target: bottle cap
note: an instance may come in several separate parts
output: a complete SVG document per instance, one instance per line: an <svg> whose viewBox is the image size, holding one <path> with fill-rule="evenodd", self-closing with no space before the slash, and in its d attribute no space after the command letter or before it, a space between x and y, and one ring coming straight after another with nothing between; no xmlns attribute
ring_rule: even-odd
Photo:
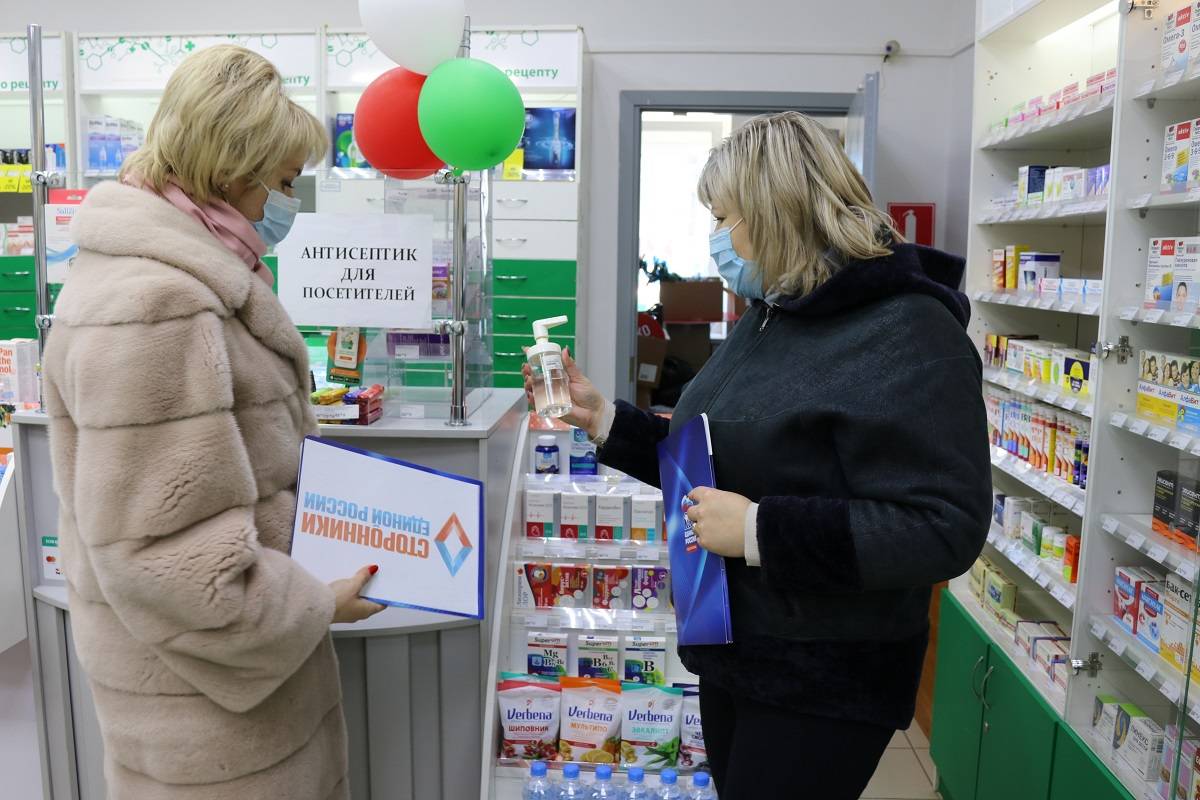
<svg viewBox="0 0 1200 800"><path fill-rule="evenodd" d="M612 768L608 765L599 765L596 769L596 778L600 781L607 781L612 779Z"/></svg>
<svg viewBox="0 0 1200 800"><path fill-rule="evenodd" d="M677 774L674 770L666 769L661 772L660 782L665 785L675 785L677 782Z"/></svg>
<svg viewBox="0 0 1200 800"><path fill-rule="evenodd" d="M542 761L536 761L531 764L530 773L532 777L545 777L547 774L547 764Z"/></svg>
<svg viewBox="0 0 1200 800"><path fill-rule="evenodd" d="M627 778L629 782L632 783L639 784L643 782L644 778L644 769L641 767L629 767Z"/></svg>
<svg viewBox="0 0 1200 800"><path fill-rule="evenodd" d="M710 780L709 774L704 772L698 772L693 777L693 786L699 788L705 788L709 786Z"/></svg>
<svg viewBox="0 0 1200 800"><path fill-rule="evenodd" d="M579 764L569 763L564 766L563 772L564 778L571 780L578 779L580 772Z"/></svg>
<svg viewBox="0 0 1200 800"><path fill-rule="evenodd" d="M556 437L552 435L539 435L537 441L538 446L545 446L547 447L556 446Z"/></svg>

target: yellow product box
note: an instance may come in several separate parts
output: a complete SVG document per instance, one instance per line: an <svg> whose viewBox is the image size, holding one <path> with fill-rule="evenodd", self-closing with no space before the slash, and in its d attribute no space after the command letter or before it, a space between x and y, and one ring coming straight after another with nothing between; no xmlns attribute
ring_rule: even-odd
<svg viewBox="0 0 1200 800"><path fill-rule="evenodd" d="M1183 580L1177 573L1168 573L1162 589L1163 599L1163 620L1159 638L1159 653L1163 659L1181 674L1186 670L1189 645L1200 651L1200 629L1193 637L1190 613L1190 609L1195 608L1194 597L1191 582ZM1190 676L1192 680L1200 681L1200 663L1192 663Z"/></svg>
<svg viewBox="0 0 1200 800"><path fill-rule="evenodd" d="M987 574L993 567L991 561L984 556L980 556L972 565L969 571L969 588L973 596L982 601L985 583Z"/></svg>
<svg viewBox="0 0 1200 800"><path fill-rule="evenodd" d="M986 577L983 602L992 612L998 615L1002 611L1015 611L1015 606L1017 591L1017 586L998 571L989 570Z"/></svg>
<svg viewBox="0 0 1200 800"><path fill-rule="evenodd" d="M1016 290L1018 285L1020 258L1021 253L1028 251L1030 248L1026 245L1008 245L1005 249L1005 284L1004 288L1008 290Z"/></svg>
<svg viewBox="0 0 1200 800"><path fill-rule="evenodd" d="M1137 398L1136 411L1138 416L1172 426L1176 425L1179 416L1180 392L1174 389L1170 389L1144 381L1139 381Z"/></svg>

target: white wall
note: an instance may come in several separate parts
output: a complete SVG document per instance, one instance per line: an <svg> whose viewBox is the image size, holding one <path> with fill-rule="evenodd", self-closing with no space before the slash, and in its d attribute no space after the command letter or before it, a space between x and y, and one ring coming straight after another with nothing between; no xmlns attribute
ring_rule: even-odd
<svg viewBox="0 0 1200 800"><path fill-rule="evenodd" d="M25 800L39 800L43 797L36 722L29 640L26 640L0 653L0 773L3 777L3 796Z"/></svg>
<svg viewBox="0 0 1200 800"><path fill-rule="evenodd" d="M939 206L939 243L965 241L965 220L954 214L965 206L967 177L964 164L970 114L957 113L951 90L970 90L970 61L959 55L973 37L973 4L967 0L866 0L838 3L809 0L637 0L467 0L474 26L577 24L584 27L592 57L592 96L585 110L588 166L586 275L587 329L581 357L600 389L612 393L618 372L615 349L618 120L620 92L629 90L854 91L866 72L882 69L879 145L876 162L878 201L936 202ZM274 28L357 27L357 7L353 0L209 0L203 3L162 2L158 0L57 0L15 0L16 10L7 17L16 25L39 20L48 30L65 29L81 32L252 30ZM890 38L902 43L901 55L884 66L879 55ZM963 232L946 237L949 224L963 225Z"/></svg>

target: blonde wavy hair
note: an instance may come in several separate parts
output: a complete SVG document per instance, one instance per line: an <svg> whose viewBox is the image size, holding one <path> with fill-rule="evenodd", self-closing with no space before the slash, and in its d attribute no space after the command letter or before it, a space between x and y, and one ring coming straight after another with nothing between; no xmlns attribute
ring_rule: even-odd
<svg viewBox="0 0 1200 800"><path fill-rule="evenodd" d="M798 112L786 112L753 118L713 150L698 182L699 199L709 208L738 209L745 223L766 290L798 295L809 292L828 279L835 265L850 259L862 260L891 255L890 243L903 241L889 216L877 208L862 177L828 131L814 119Z"/></svg>
<svg viewBox="0 0 1200 800"><path fill-rule="evenodd" d="M298 153L303 153L307 164L322 159L330 142L321 122L287 97L279 72L266 58L237 45L217 45L188 56L172 74L147 132L145 144L127 158L121 169L120 178L135 176L158 191L173 180L200 204L223 194L223 188L236 179L265 179Z"/></svg>

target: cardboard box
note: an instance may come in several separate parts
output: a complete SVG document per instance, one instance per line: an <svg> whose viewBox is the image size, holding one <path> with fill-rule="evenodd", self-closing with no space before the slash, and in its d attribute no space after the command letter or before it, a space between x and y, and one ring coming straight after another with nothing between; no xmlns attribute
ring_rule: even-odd
<svg viewBox="0 0 1200 800"><path fill-rule="evenodd" d="M525 490L525 507L526 537L531 538L556 538L556 501L559 493L553 491L531 490Z"/></svg>
<svg viewBox="0 0 1200 800"><path fill-rule="evenodd" d="M1190 4L1167 14L1163 24L1163 30L1160 63L1161 74L1165 76L1185 72L1189 58L1188 47L1189 41L1188 32L1192 9Z"/></svg>
<svg viewBox="0 0 1200 800"><path fill-rule="evenodd" d="M688 364L697 372L706 364L712 354L711 331L709 324L689 324L667 323L669 337L667 354Z"/></svg>
<svg viewBox="0 0 1200 800"><path fill-rule="evenodd" d="M1156 474L1153 499L1152 518L1152 527L1153 531L1164 536L1171 537L1170 532L1174 522L1178 476L1177 472L1170 470L1160 470Z"/></svg>
<svg viewBox="0 0 1200 800"><path fill-rule="evenodd" d="M668 341L663 338L647 336L639 336L637 344L637 383L639 387L653 388L660 385L664 361L668 353L669 345Z"/></svg>
<svg viewBox="0 0 1200 800"><path fill-rule="evenodd" d="M1102 744L1106 750L1111 750L1113 735L1115 727L1118 707L1121 702L1119 698L1113 695L1101 694L1095 696L1094 701L1092 722L1094 739L1098 744Z"/></svg>
<svg viewBox="0 0 1200 800"><path fill-rule="evenodd" d="M1197 299L1200 299L1200 286L1196 286L1200 278L1200 237L1188 237L1179 240L1176 250L1173 273L1171 306L1173 310L1195 312L1197 308ZM1200 180L1200 151L1195 160L1196 174L1193 179ZM1196 143L1200 146L1200 137L1196 137Z"/></svg>
<svg viewBox="0 0 1200 800"><path fill-rule="evenodd" d="M1158 724L1134 707L1124 704L1118 707L1116 727L1114 734L1114 749L1144 782L1157 780L1162 753L1164 738L1162 729Z"/></svg>
<svg viewBox="0 0 1200 800"><path fill-rule="evenodd" d="M1118 566L1115 570L1115 576L1113 598L1113 615L1126 631L1135 636L1138 632L1139 608L1143 585L1148 584L1162 584L1164 580L1163 576L1145 568Z"/></svg>
<svg viewBox="0 0 1200 800"><path fill-rule="evenodd" d="M724 318L724 285L720 279L704 279L706 280L664 282L660 283L660 300L663 306L664 318L667 322L721 322Z"/></svg>
<svg viewBox="0 0 1200 800"><path fill-rule="evenodd" d="M1188 178L1192 131L1192 120L1187 120L1165 127L1162 167L1162 185L1172 187L1186 184Z"/></svg>
<svg viewBox="0 0 1200 800"><path fill-rule="evenodd" d="M1194 605L1192 584L1175 573L1168 573L1163 585L1163 619L1159 640L1159 655L1181 675L1187 668L1187 660L1189 651L1200 637L1193 637L1190 614ZM1193 664L1191 674L1192 680L1200 680L1200 664Z"/></svg>
<svg viewBox="0 0 1200 800"><path fill-rule="evenodd" d="M1163 623L1165 584L1144 583L1141 587L1138 606L1138 613L1137 636L1148 648L1157 654L1160 650L1160 640Z"/></svg>
<svg viewBox="0 0 1200 800"><path fill-rule="evenodd" d="M1146 272L1144 296L1144 307L1151 309L1169 309L1171 305L1176 255L1183 243L1182 239L1171 238L1151 239Z"/></svg>
<svg viewBox="0 0 1200 800"><path fill-rule="evenodd" d="M628 495L618 494L604 494L596 496L596 539L605 541L622 540L628 538L629 524L629 509L630 503Z"/></svg>
<svg viewBox="0 0 1200 800"><path fill-rule="evenodd" d="M591 511L593 500L593 494L564 492L560 496L560 537L565 539L586 540L590 538L591 524Z"/></svg>
<svg viewBox="0 0 1200 800"><path fill-rule="evenodd" d="M1170 535L1177 542L1192 550L1197 550L1197 540L1200 535L1200 481L1191 478L1179 477L1176 484L1176 501Z"/></svg>

